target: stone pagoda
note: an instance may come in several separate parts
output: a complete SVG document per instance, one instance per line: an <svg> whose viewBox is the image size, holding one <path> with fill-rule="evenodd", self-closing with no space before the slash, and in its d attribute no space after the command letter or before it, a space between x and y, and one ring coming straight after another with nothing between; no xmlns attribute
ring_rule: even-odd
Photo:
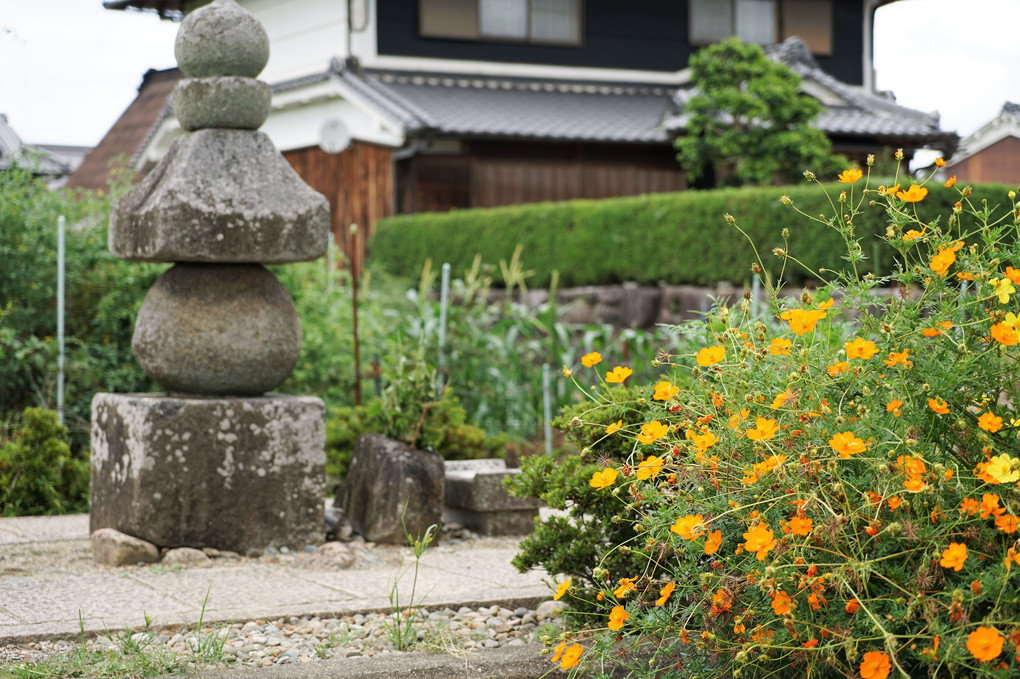
<svg viewBox="0 0 1020 679"><path fill-rule="evenodd" d="M174 112L185 132L150 175L114 204L109 227L110 252L126 260L174 263L149 290L137 318L132 347L139 366L168 392L148 394L97 394L92 403L91 530L110 527L162 547L209 547L240 552L321 543L324 537L324 406L321 399L268 394L291 374L300 353L301 329L291 297L265 265L316 259L326 253L329 234L329 207L325 198L306 185L259 128L270 114L271 87L256 78L269 60L269 39L260 23L233 0L216 0L186 17L176 38L175 55L184 77L171 95Z"/></svg>

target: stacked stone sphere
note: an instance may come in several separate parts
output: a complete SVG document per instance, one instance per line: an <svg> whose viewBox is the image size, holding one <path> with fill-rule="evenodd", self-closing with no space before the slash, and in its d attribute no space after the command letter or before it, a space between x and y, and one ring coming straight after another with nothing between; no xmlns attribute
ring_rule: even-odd
<svg viewBox="0 0 1020 679"><path fill-rule="evenodd" d="M257 130L270 114L271 87L255 79L269 60L268 36L255 18L232 0L217 0L187 16L176 38L175 55L184 77L172 93L172 107L185 133L144 181L115 204L110 224L110 250L128 260L175 263L150 289L137 318L133 342L134 355L144 371L167 390L186 394L255 396L271 390L288 378L297 361L301 343L300 324L288 292L263 265L315 259L324 254L328 243L329 206L324 198L304 184L266 136Z"/></svg>

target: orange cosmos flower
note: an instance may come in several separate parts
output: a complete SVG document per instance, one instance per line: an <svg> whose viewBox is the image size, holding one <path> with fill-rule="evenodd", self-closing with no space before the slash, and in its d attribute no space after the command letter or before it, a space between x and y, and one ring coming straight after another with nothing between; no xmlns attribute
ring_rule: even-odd
<svg viewBox="0 0 1020 679"><path fill-rule="evenodd" d="M827 367L827 372L831 377L835 377L849 369L849 363L845 362L837 362Z"/></svg>
<svg viewBox="0 0 1020 679"><path fill-rule="evenodd" d="M605 429L606 434L612 434L620 430L623 426L622 419L607 426Z"/></svg>
<svg viewBox="0 0 1020 679"><path fill-rule="evenodd" d="M669 382L661 381L656 385L652 400L667 401L674 397L679 392L679 388Z"/></svg>
<svg viewBox="0 0 1020 679"><path fill-rule="evenodd" d="M1010 266L1007 266L1004 275L1012 282L1016 285L1020 285L1020 270L1014 268Z"/></svg>
<svg viewBox="0 0 1020 679"><path fill-rule="evenodd" d="M756 427L745 432L746 436L752 440L768 440L774 437L778 430L778 426L774 420L766 418L756 417Z"/></svg>
<svg viewBox="0 0 1020 679"><path fill-rule="evenodd" d="M919 202L925 198L928 192L927 189L916 184L912 184L906 191L900 191L896 193L896 196L903 201L911 203L915 203Z"/></svg>
<svg viewBox="0 0 1020 679"><path fill-rule="evenodd" d="M615 631L622 629L624 623L630 616L625 610L623 606L617 605L612 610L609 617L608 629Z"/></svg>
<svg viewBox="0 0 1020 679"><path fill-rule="evenodd" d="M633 372L632 370L626 367L616 366L606 375L605 380L608 383L623 383Z"/></svg>
<svg viewBox="0 0 1020 679"><path fill-rule="evenodd" d="M852 455L861 453L866 451L868 446L863 440L857 437L852 432L846 431L835 435L829 442L830 447L839 454L840 458L847 459Z"/></svg>
<svg viewBox="0 0 1020 679"><path fill-rule="evenodd" d="M941 157L937 157L934 162L937 167L941 168L945 166L946 165L946 161Z"/></svg>
<svg viewBox="0 0 1020 679"><path fill-rule="evenodd" d="M671 532L675 533L685 540L695 540L704 530L704 519L702 514L690 515L677 519L674 525L670 527Z"/></svg>
<svg viewBox="0 0 1020 679"><path fill-rule="evenodd" d="M1001 654L1004 641L1004 637L1000 634L996 628L982 626L973 631L968 637L966 645L968 649L975 658L980 661L989 661L995 659Z"/></svg>
<svg viewBox="0 0 1020 679"><path fill-rule="evenodd" d="M945 276L949 268L956 260L956 252L963 247L963 241L959 241L949 246L940 246L938 251L931 261L929 268L941 277Z"/></svg>
<svg viewBox="0 0 1020 679"><path fill-rule="evenodd" d="M713 596L713 606L721 611L731 610L730 609L732 605L733 595L729 592L723 589L719 589ZM703 631L703 638L705 638Z"/></svg>
<svg viewBox="0 0 1020 679"><path fill-rule="evenodd" d="M780 314L779 318L788 322L790 326L791 331L798 335L803 335L813 330L819 320L826 317L826 312L824 309L812 310L805 310L798 308L785 311Z"/></svg>
<svg viewBox="0 0 1020 679"><path fill-rule="evenodd" d="M593 488L598 489L602 489L611 485L614 483L618 475L618 471L610 467L608 467L601 471L594 472L589 484Z"/></svg>
<svg viewBox="0 0 1020 679"><path fill-rule="evenodd" d="M573 644L563 652L562 658L560 660L560 665L562 669L569 669L577 665L583 652L583 647L577 644Z"/></svg>
<svg viewBox="0 0 1020 679"><path fill-rule="evenodd" d="M924 226L920 232L916 230L912 229L907 231L902 237L904 241L911 242L920 238L923 236L926 229Z"/></svg>
<svg viewBox="0 0 1020 679"><path fill-rule="evenodd" d="M675 589L675 583L670 582L660 589L660 597L655 602L655 606L663 606L667 601Z"/></svg>
<svg viewBox="0 0 1020 679"><path fill-rule="evenodd" d="M980 506L980 517L983 519L993 516L997 517L1007 511L999 505L999 497L995 494L983 494Z"/></svg>
<svg viewBox="0 0 1020 679"><path fill-rule="evenodd" d="M572 583L572 578L568 577L566 580L558 585L556 593L553 598L554 600L558 600L562 598L566 593L569 589Z"/></svg>
<svg viewBox="0 0 1020 679"><path fill-rule="evenodd" d="M897 496L893 496L888 499L888 505L891 510L895 510L899 508L902 503L902 499Z"/></svg>
<svg viewBox="0 0 1020 679"><path fill-rule="evenodd" d="M718 440L717 436L712 432L706 428L701 434L697 434L694 430L688 429L685 434L687 439L692 441L700 453L706 452L708 448L715 444Z"/></svg>
<svg viewBox="0 0 1020 679"><path fill-rule="evenodd" d="M979 511L980 507L979 503L972 498L965 498L961 503L960 511L973 515Z"/></svg>
<svg viewBox="0 0 1020 679"><path fill-rule="evenodd" d="M1010 534L1017 532L1020 522L1016 517L1006 514L995 517L995 525L997 529L1005 533Z"/></svg>
<svg viewBox="0 0 1020 679"><path fill-rule="evenodd" d="M784 591L779 591L774 597L771 605L776 615L783 616L789 613L792 609L792 601L789 595Z"/></svg>
<svg viewBox="0 0 1020 679"><path fill-rule="evenodd" d="M846 613L853 615L859 608L859 602L856 598L851 600L846 604L845 609Z"/></svg>
<svg viewBox="0 0 1020 679"><path fill-rule="evenodd" d="M756 525L743 534L746 542L742 545L747 552L752 552L756 553L757 559L763 561L768 552L775 547L777 543L774 537L774 533L769 527L767 523L763 522Z"/></svg>
<svg viewBox="0 0 1020 679"><path fill-rule="evenodd" d="M883 359L883 363L890 367L893 367L899 364L904 366L906 369L912 367L912 362L908 360L910 350L908 349L901 352L889 352L889 359Z"/></svg>
<svg viewBox="0 0 1020 679"><path fill-rule="evenodd" d="M563 376L567 378L568 378L572 377L573 373L573 371L565 365L564 365L561 370Z"/></svg>
<svg viewBox="0 0 1020 679"><path fill-rule="evenodd" d="M1015 328L1002 322L992 325L990 329L992 338L999 343L1006 346L1012 346L1020 342L1020 337Z"/></svg>
<svg viewBox="0 0 1020 679"><path fill-rule="evenodd" d="M708 535L705 542L704 551L705 555L711 555L717 552L722 542L722 537L721 530L717 530Z"/></svg>
<svg viewBox="0 0 1020 679"><path fill-rule="evenodd" d="M956 175L954 175L948 180L944 183L945 187L949 188L953 187L956 183L957 179Z"/></svg>
<svg viewBox="0 0 1020 679"><path fill-rule="evenodd" d="M948 404L940 399L936 398L930 398L928 401L928 405L931 410L938 414L948 414L949 412Z"/></svg>
<svg viewBox="0 0 1020 679"><path fill-rule="evenodd" d="M840 173L837 178L840 183L854 183L863 177L863 171L856 169L848 169Z"/></svg>
<svg viewBox="0 0 1020 679"><path fill-rule="evenodd" d="M636 435L637 440L643 445L647 445L663 437L668 433L669 427L657 420L642 425L641 433Z"/></svg>
<svg viewBox="0 0 1020 679"><path fill-rule="evenodd" d="M951 568L957 572L961 571L967 558L967 549L965 545L961 543L950 543L943 553L939 564L945 568Z"/></svg>
<svg viewBox="0 0 1020 679"><path fill-rule="evenodd" d="M891 664L889 656L883 652L871 651L864 654L862 661L859 668L862 679L886 679L891 671Z"/></svg>
<svg viewBox="0 0 1020 679"><path fill-rule="evenodd" d="M845 344L848 359L862 359L867 360L874 356L877 352L877 348L873 342L864 340L860 338L857 338Z"/></svg>
<svg viewBox="0 0 1020 679"><path fill-rule="evenodd" d="M635 588L635 582L638 578L634 577L632 578L622 578L618 587L613 593L616 598L623 598L627 596L631 590Z"/></svg>
<svg viewBox="0 0 1020 679"><path fill-rule="evenodd" d="M789 355L792 343L789 339L783 338L776 338L772 339L768 348L769 353L773 355Z"/></svg>
<svg viewBox="0 0 1020 679"><path fill-rule="evenodd" d="M903 405L903 402L899 400L893 400L886 404L886 411L893 413L895 417L899 417L901 414L900 409Z"/></svg>
<svg viewBox="0 0 1020 679"><path fill-rule="evenodd" d="M998 431L1002 428L1003 422L1002 418L997 416L993 413L989 412L984 412L978 419L978 427L990 433L994 433Z"/></svg>
<svg viewBox="0 0 1020 679"><path fill-rule="evenodd" d="M696 360L699 366L705 367L713 365L723 360L725 356L725 348L721 345L717 346L702 348L696 356Z"/></svg>
<svg viewBox="0 0 1020 679"><path fill-rule="evenodd" d="M581 362L584 367L592 367L601 362L603 358L599 352L591 352L582 357Z"/></svg>
<svg viewBox="0 0 1020 679"><path fill-rule="evenodd" d="M636 477L640 480L646 480L650 478L654 478L662 469L663 463L662 459L654 455L647 458L640 463L636 471Z"/></svg>
<svg viewBox="0 0 1020 679"><path fill-rule="evenodd" d="M795 517L788 522L781 522L781 527L784 533L790 533L796 536L806 536L810 534L813 529L813 520L809 518Z"/></svg>
<svg viewBox="0 0 1020 679"><path fill-rule="evenodd" d="M788 402L794 399L796 396L787 389L776 396L773 402L771 403L770 408L774 409L778 409Z"/></svg>

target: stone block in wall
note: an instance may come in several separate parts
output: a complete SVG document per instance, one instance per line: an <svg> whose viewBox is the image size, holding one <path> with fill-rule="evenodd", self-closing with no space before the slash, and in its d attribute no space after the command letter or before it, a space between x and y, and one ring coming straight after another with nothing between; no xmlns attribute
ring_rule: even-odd
<svg viewBox="0 0 1020 679"><path fill-rule="evenodd" d="M109 527L163 547L207 547L238 552L285 546L296 549L324 541L325 465L324 404L318 398L275 395L256 397L192 397L161 394L100 394L92 400L91 496L90 531Z"/></svg>
<svg viewBox="0 0 1020 679"><path fill-rule="evenodd" d="M449 461L445 463L445 517L447 521L461 523L484 535L510 535L531 533L538 510L535 500L511 496L503 484L504 478L520 473L520 469L508 469L501 459L485 459L486 460Z"/></svg>

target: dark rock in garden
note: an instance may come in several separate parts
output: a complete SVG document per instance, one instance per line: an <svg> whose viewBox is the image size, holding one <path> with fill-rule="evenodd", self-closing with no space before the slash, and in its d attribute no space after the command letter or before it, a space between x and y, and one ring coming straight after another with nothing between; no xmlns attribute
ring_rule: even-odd
<svg viewBox="0 0 1020 679"><path fill-rule="evenodd" d="M113 254L127 260L165 262L240 262L283 263L316 259L325 254L329 236L329 204L325 198L305 184L264 133L254 130L222 129L201 129L178 138L160 164L139 184L116 201L110 214L109 247Z"/></svg>
<svg viewBox="0 0 1020 679"><path fill-rule="evenodd" d="M369 541L390 544L407 544L405 532L413 538L421 538L429 526L441 524L442 519L444 488L444 471L442 458L436 453L413 449L400 442L375 434L367 434L358 438L345 480L338 489L335 504L343 509L354 530Z"/></svg>
<svg viewBox="0 0 1020 679"><path fill-rule="evenodd" d="M172 93L173 112L183 129L190 131L207 128L258 129L268 117L271 109L271 88L267 83L253 79L233 76L185 79L178 82Z"/></svg>
<svg viewBox="0 0 1020 679"><path fill-rule="evenodd" d="M179 68L187 78L236 75L254 78L263 70L269 59L269 41L265 29L253 15L232 0L217 0L192 12L184 19L176 37L174 49Z"/></svg>
<svg viewBox="0 0 1020 679"><path fill-rule="evenodd" d="M166 565L174 565L178 564L185 565L205 563L211 559L202 550L186 547L169 549L163 557L162 563Z"/></svg>
<svg viewBox="0 0 1020 679"><path fill-rule="evenodd" d="M92 532L91 537L92 558L96 563L113 566L133 565L137 563L151 563L159 561L160 556L158 548L150 542L125 534L111 528L102 528Z"/></svg>
<svg viewBox="0 0 1020 679"><path fill-rule="evenodd" d="M92 403L91 498L90 529L113 528L164 547L195 546L245 553L271 546L301 547L322 542L325 487L325 453L324 406L321 399L278 395L246 398L176 397L159 394L97 394Z"/></svg>
<svg viewBox="0 0 1020 679"><path fill-rule="evenodd" d="M150 289L138 314L132 346L137 362L146 373L169 391L194 394L257 395L269 391L283 382L291 374L300 354L301 332L292 298L275 276L260 265L177 264L163 274Z"/></svg>

